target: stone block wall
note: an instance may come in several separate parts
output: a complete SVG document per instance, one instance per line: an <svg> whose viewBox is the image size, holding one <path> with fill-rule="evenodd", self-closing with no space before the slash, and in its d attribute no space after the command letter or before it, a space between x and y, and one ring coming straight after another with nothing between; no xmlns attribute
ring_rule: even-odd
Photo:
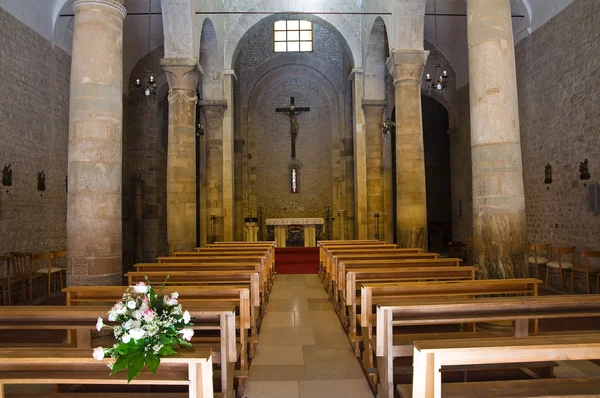
<svg viewBox="0 0 600 398"><path fill-rule="evenodd" d="M66 185L69 118L70 67L71 57L8 13L0 7L0 169L11 163L13 181L12 188L0 187L0 255L14 251L31 251L38 252L66 249L66 220L67 198ZM37 191L37 175L43 171L46 177L46 190L42 193Z"/></svg>
<svg viewBox="0 0 600 398"><path fill-rule="evenodd" d="M519 100L521 139L525 188L528 239L533 242L550 243L553 247L576 246L578 251L591 249L600 250L600 214L590 212L587 208L588 196L587 183L600 181L600 88L599 74L600 32L600 2L593 0L577 0L516 46L516 58ZM583 181L579 179L579 164L587 158L590 166L591 180ZM552 184L544 185L544 167L549 163L552 167Z"/></svg>

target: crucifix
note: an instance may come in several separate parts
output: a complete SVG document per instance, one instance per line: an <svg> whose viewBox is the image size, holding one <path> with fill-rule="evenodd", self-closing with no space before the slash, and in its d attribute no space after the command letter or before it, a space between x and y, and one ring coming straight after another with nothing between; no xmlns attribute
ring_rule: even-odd
<svg viewBox="0 0 600 398"><path fill-rule="evenodd" d="M285 114L290 120L291 147L291 154L293 160L296 156L295 145L299 127L297 120L297 116L304 112L310 111L310 107L295 107L294 97L290 97L290 107L286 108L276 108L276 112L280 112Z"/></svg>

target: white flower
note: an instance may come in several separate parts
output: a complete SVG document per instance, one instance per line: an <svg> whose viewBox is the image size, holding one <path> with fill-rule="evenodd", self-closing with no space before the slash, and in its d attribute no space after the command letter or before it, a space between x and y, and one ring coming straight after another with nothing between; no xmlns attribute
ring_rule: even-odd
<svg viewBox="0 0 600 398"><path fill-rule="evenodd" d="M181 330L178 332L182 334L182 338L186 340L187 341L191 341L192 338L194 334L194 330L193 329L185 328Z"/></svg>
<svg viewBox="0 0 600 398"><path fill-rule="evenodd" d="M144 319L146 322L150 322L154 319L155 315L155 314L152 309L149 308L145 310L142 315Z"/></svg>
<svg viewBox="0 0 600 398"><path fill-rule="evenodd" d="M142 282L138 282L138 284L132 286L133 290L137 293L146 294L148 291L148 285L145 284L147 283Z"/></svg>
<svg viewBox="0 0 600 398"><path fill-rule="evenodd" d="M96 347L93 351L93 357L94 359L99 361L103 359L104 357L104 349L101 347Z"/></svg>
<svg viewBox="0 0 600 398"><path fill-rule="evenodd" d="M144 337L146 333L143 329L137 328L136 328L129 331L130 336L134 339L137 340L144 338Z"/></svg>
<svg viewBox="0 0 600 398"><path fill-rule="evenodd" d="M132 337L128 334L124 334L121 339L122 339L123 343L128 344L130 342L131 338Z"/></svg>
<svg viewBox="0 0 600 398"><path fill-rule="evenodd" d="M134 300L131 300L127 302L127 307L132 310L136 308L137 304Z"/></svg>
<svg viewBox="0 0 600 398"><path fill-rule="evenodd" d="M117 319L117 314L114 312L110 311L108 315L108 320L111 321L116 321Z"/></svg>
<svg viewBox="0 0 600 398"><path fill-rule="evenodd" d="M96 326L97 331L100 331L104 325L103 323L103 319L99 317L97 321Z"/></svg>
<svg viewBox="0 0 600 398"><path fill-rule="evenodd" d="M186 310L183 315L183 319L185 324L188 324L190 322L191 318L191 317L190 313Z"/></svg>
<svg viewBox="0 0 600 398"><path fill-rule="evenodd" d="M114 336L118 338L123 332L122 327L118 325L115 325L113 329Z"/></svg>
<svg viewBox="0 0 600 398"><path fill-rule="evenodd" d="M170 295L165 295L163 300L166 305L172 306L176 306L178 303L177 299L173 297L168 296Z"/></svg>
<svg viewBox="0 0 600 398"><path fill-rule="evenodd" d="M173 292L171 295L172 298L177 299L178 299L179 293L177 292Z"/></svg>

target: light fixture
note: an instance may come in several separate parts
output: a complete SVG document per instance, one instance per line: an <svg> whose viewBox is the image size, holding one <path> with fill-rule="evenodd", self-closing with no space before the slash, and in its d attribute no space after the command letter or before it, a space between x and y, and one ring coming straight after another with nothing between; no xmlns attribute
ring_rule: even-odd
<svg viewBox="0 0 600 398"><path fill-rule="evenodd" d="M447 85L448 75L447 71L442 69L441 65L437 64L434 69L433 76L428 73L425 79L430 90L431 89L435 89L441 91L445 89ZM434 0L434 13L435 35L435 48L438 49L438 41L437 18L437 11L436 0ZM438 70L439 72L439 79L434 77L438 76Z"/></svg>
<svg viewBox="0 0 600 398"><path fill-rule="evenodd" d="M579 168L580 176L580 180L587 180L591 178L591 173L590 175L589 168L588 160L587 158L582 162L580 163Z"/></svg>
<svg viewBox="0 0 600 398"><path fill-rule="evenodd" d="M384 137L387 138L389 134L395 131L396 123L393 121L388 118L388 119L383 122L382 123L382 132Z"/></svg>
<svg viewBox="0 0 600 398"><path fill-rule="evenodd" d="M157 91L155 78L151 70L146 70L145 74L143 79L136 79L135 86L139 93L144 95L148 97L152 95L155 102ZM149 0L148 21L148 49L147 53L150 53L151 39L151 18L152 0Z"/></svg>
<svg viewBox="0 0 600 398"><path fill-rule="evenodd" d="M544 183L547 184L551 184L553 180L552 179L552 166L549 164L548 163L545 167L545 178Z"/></svg>

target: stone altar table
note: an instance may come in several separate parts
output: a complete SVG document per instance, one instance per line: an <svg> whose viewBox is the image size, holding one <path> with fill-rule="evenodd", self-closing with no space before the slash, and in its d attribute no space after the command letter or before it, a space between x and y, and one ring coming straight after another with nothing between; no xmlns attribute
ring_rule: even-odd
<svg viewBox="0 0 600 398"><path fill-rule="evenodd" d="M303 226L304 242L305 247L316 247L316 225L323 225L324 221L323 218L271 218L266 220L266 225L274 225L274 232L276 243L278 248L286 247L287 235L288 227L291 225L299 225Z"/></svg>

